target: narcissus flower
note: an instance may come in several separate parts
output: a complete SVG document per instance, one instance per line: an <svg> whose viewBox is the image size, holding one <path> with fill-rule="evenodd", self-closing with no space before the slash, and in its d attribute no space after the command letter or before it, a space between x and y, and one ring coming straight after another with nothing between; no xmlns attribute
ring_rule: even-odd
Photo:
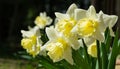
<svg viewBox="0 0 120 69"><path fill-rule="evenodd" d="M51 24L52 23L52 19L48 16L47 16L45 12L41 13L40 14L40 15L36 17L35 21L34 21L36 25L40 27L42 29L46 26Z"/></svg>
<svg viewBox="0 0 120 69"><path fill-rule="evenodd" d="M74 10L78 8L77 7L75 4L72 4L68 9L66 13L64 14L56 12L55 14L58 20L55 26L55 29L59 32L60 32L67 38L71 41L71 44L73 48L73 49L77 50L75 49L79 49L80 45L79 47L79 43L76 35L73 34L75 33L71 33L72 28L76 25L76 21L74 17L75 17L75 13Z"/></svg>
<svg viewBox="0 0 120 69"><path fill-rule="evenodd" d="M57 31L52 27L48 28L46 28L46 32L49 39L49 41L45 44L46 50L49 52L47 53L49 57L54 61L52 62L57 62L63 59L64 59L68 62L73 65L74 61L73 63L72 55L72 51L71 47L73 47L73 43L71 46L70 40L69 40L62 34Z"/></svg>
<svg viewBox="0 0 120 69"><path fill-rule="evenodd" d="M42 41L40 39L41 35L40 37L40 32L38 27L36 26L33 28L29 29L29 31L27 31L21 30L21 31L23 38L21 41L21 44L24 49L26 49L27 52L34 57L39 54L39 53L41 50Z"/></svg>
<svg viewBox="0 0 120 69"><path fill-rule="evenodd" d="M57 31L62 32L66 37L70 37L72 36L69 36L73 34L70 32L73 27L74 27L76 23L76 19L75 21L74 16L75 18L74 13L75 15L74 10L78 8L77 7L75 4L72 4L68 9L66 13L64 14L56 12L55 14L58 20L58 21L55 26L55 29L57 29Z"/></svg>
<svg viewBox="0 0 120 69"><path fill-rule="evenodd" d="M82 38L86 41L84 42L89 44L88 45L92 43L94 42L92 41L98 40L102 42L104 42L105 38L104 37L104 33L107 27L109 27L111 36L114 36L114 31L113 33L112 28L115 24L118 18L117 16L113 15L107 15L102 12L96 13L95 8L92 6L90 6L88 10L79 9L75 9L75 19L77 22L75 26L74 27L71 32L75 33L80 37L78 38Z"/></svg>
<svg viewBox="0 0 120 69"><path fill-rule="evenodd" d="M96 41L89 46L88 47L87 51L89 55L91 55L93 57L97 57L97 46Z"/></svg>
<svg viewBox="0 0 120 69"><path fill-rule="evenodd" d="M76 18L77 22L77 23L74 27L71 32L75 33L80 37L78 38L82 38L86 41L84 42L89 44L94 42L91 42L91 41L95 41L96 39L102 42L103 42L105 38L104 37L104 32L106 28L106 27L103 20L102 15L103 14L96 14L95 8L92 6L90 6L88 10L78 9L75 10L76 14L75 20ZM90 41L90 43L88 42Z"/></svg>

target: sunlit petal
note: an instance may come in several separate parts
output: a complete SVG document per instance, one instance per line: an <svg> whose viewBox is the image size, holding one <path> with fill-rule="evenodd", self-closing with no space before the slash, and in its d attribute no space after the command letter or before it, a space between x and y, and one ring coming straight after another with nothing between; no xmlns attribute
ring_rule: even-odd
<svg viewBox="0 0 120 69"><path fill-rule="evenodd" d="M86 10L80 9L75 9L75 20L79 20L83 18L86 18Z"/></svg>
<svg viewBox="0 0 120 69"><path fill-rule="evenodd" d="M87 11L87 17L90 18L96 18L97 17L95 8L91 5Z"/></svg>
<svg viewBox="0 0 120 69"><path fill-rule="evenodd" d="M68 14L64 14L57 12L55 14L58 19L70 19L70 16Z"/></svg>
<svg viewBox="0 0 120 69"><path fill-rule="evenodd" d="M72 17L74 17L74 10L77 9L76 3L75 5L73 2L72 6L71 4L66 13L70 15Z"/></svg>
<svg viewBox="0 0 120 69"><path fill-rule="evenodd" d="M46 30L47 35L50 40L56 39L57 35L57 33L55 29L54 30L53 26L49 27L47 27Z"/></svg>
<svg viewBox="0 0 120 69"><path fill-rule="evenodd" d="M72 58L72 49L70 47L66 47L68 48L66 49L64 55L64 59L72 65L74 64L74 62Z"/></svg>

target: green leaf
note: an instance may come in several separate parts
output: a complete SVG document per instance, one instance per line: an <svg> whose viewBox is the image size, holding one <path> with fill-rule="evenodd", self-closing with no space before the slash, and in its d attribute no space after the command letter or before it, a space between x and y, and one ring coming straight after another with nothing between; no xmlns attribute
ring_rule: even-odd
<svg viewBox="0 0 120 69"><path fill-rule="evenodd" d="M98 67L98 69L103 69L101 68L102 66L100 54L100 44L98 40L97 41L97 55L98 65L96 64Z"/></svg>
<svg viewBox="0 0 120 69"><path fill-rule="evenodd" d="M60 60L61 66L62 67L64 67L59 69L76 69L76 67L75 66L70 64L64 60L62 60L61 62Z"/></svg>
<svg viewBox="0 0 120 69"><path fill-rule="evenodd" d="M105 45L104 43L101 43L101 57L102 65L102 69L107 69L108 62L108 58Z"/></svg>
<svg viewBox="0 0 120 69"><path fill-rule="evenodd" d="M83 39L82 38L83 45L84 49L83 47L84 53L84 58L85 58L87 63L90 65L91 63L89 55L87 51L87 47Z"/></svg>
<svg viewBox="0 0 120 69"><path fill-rule="evenodd" d="M75 65L77 68L75 69L91 69L91 68L82 56L79 52L80 49L76 51L74 49L73 52L73 57L75 64Z"/></svg>
<svg viewBox="0 0 120 69"><path fill-rule="evenodd" d="M91 63L92 69L95 69L95 67L97 59L93 57L91 57ZM97 67L97 69L98 69L98 68Z"/></svg>
<svg viewBox="0 0 120 69"><path fill-rule="evenodd" d="M118 43L118 29L117 29L115 37L113 43L112 47L112 51L109 56L109 58L108 69L114 69L115 68L116 56L117 58L119 48Z"/></svg>
<svg viewBox="0 0 120 69"><path fill-rule="evenodd" d="M50 59L47 58L49 57L40 56L42 57L38 57L40 58L39 61L40 61L39 64L40 64L46 69L61 69L55 65Z"/></svg>
<svg viewBox="0 0 120 69"><path fill-rule="evenodd" d="M110 31L107 27L107 29L105 33L105 42L106 52L109 53L110 51L110 46L112 39L112 37L110 35Z"/></svg>

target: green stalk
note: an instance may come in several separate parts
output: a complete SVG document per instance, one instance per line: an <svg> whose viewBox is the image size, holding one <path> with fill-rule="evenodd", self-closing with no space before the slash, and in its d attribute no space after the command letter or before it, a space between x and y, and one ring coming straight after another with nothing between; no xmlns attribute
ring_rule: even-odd
<svg viewBox="0 0 120 69"><path fill-rule="evenodd" d="M72 65L65 61L65 60L61 60L63 61L60 61L60 63L57 64L62 67L64 67L59 69L76 69L75 65ZM61 66L60 64L61 63Z"/></svg>
<svg viewBox="0 0 120 69"><path fill-rule="evenodd" d="M91 60L90 62L90 58L89 55L87 51L87 47L83 39L82 40L84 48L84 58L85 58L87 63L90 64Z"/></svg>
<svg viewBox="0 0 120 69"><path fill-rule="evenodd" d="M73 57L75 64L75 65L77 68L78 69L92 69L90 67L82 56L79 52L77 49L77 51L73 50ZM79 48L79 50L80 50L80 49Z"/></svg>
<svg viewBox="0 0 120 69"><path fill-rule="evenodd" d="M112 51L109 56L110 57L108 65L108 69L114 69L115 68L116 58L118 54L119 49L118 40L118 31L117 29L116 33L112 47Z"/></svg>
<svg viewBox="0 0 120 69"><path fill-rule="evenodd" d="M97 61L96 58L91 57L91 60L92 64L91 62L92 68L93 69L95 69L96 61Z"/></svg>
<svg viewBox="0 0 120 69"><path fill-rule="evenodd" d="M40 58L40 62L39 63L46 69L61 69L58 67L53 63L51 62L53 61L49 61L51 60L46 57L42 56Z"/></svg>
<svg viewBox="0 0 120 69"><path fill-rule="evenodd" d="M104 43L101 43L101 55L102 65L102 69L107 69L108 61L108 57L107 59L108 56L107 55L106 48Z"/></svg>
<svg viewBox="0 0 120 69"><path fill-rule="evenodd" d="M110 37L110 32L108 28L106 33L105 31L106 37L105 42L106 52L109 53L110 51L110 46L112 39L111 35Z"/></svg>
<svg viewBox="0 0 120 69"><path fill-rule="evenodd" d="M98 69L103 69L101 68L102 66L100 56L100 44L98 40L97 41L97 53L98 65Z"/></svg>

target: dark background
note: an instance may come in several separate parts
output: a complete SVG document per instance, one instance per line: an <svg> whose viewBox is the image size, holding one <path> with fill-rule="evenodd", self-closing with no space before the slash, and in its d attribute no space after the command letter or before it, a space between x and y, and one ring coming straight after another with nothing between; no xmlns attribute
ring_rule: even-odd
<svg viewBox="0 0 120 69"><path fill-rule="evenodd" d="M111 14L115 14L119 16L120 16L120 10L119 6L120 2L119 0L87 0L0 0L0 57L5 56L13 56L13 54L19 51L23 50L23 49L20 44L20 42L22 38L20 31L22 29L27 30L28 25L30 26L34 26L34 21L35 17L39 15L40 12L47 12L47 13L50 17L55 18L54 12L66 12L66 11L71 4L73 3L77 4L77 5L79 8L88 9L89 5L94 5L98 13L99 10L103 10L104 13ZM120 20L118 22L114 28L115 30L117 26L119 27Z"/></svg>

